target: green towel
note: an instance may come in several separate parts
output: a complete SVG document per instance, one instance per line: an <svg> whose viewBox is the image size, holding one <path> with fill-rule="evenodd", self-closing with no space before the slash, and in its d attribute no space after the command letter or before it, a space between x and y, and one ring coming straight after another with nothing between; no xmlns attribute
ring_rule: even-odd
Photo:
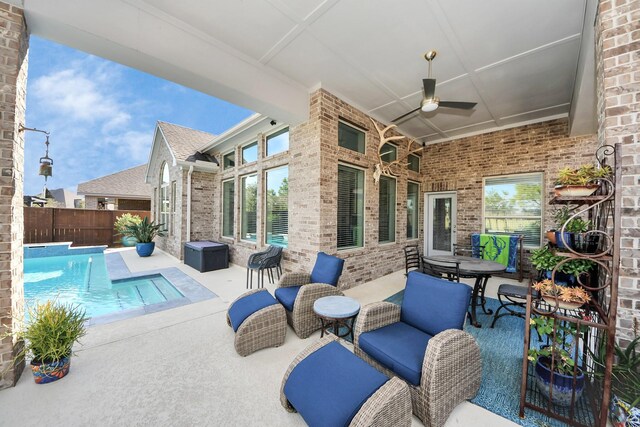
<svg viewBox="0 0 640 427"><path fill-rule="evenodd" d="M507 266L509 265L509 257L510 235L503 235L481 234L480 237L480 245L485 246L483 259L494 261L501 264Z"/></svg>

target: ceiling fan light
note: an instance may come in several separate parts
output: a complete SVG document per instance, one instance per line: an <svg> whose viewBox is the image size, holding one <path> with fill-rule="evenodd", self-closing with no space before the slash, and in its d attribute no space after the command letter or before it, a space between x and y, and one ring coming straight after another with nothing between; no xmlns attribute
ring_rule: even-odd
<svg viewBox="0 0 640 427"><path fill-rule="evenodd" d="M436 110L438 107L438 100L436 99L424 99L421 103L421 110L424 112L430 112Z"/></svg>

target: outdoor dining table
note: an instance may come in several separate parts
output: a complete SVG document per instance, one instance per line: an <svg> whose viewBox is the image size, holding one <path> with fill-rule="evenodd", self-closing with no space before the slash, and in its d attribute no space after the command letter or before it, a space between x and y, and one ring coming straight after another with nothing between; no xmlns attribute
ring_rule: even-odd
<svg viewBox="0 0 640 427"><path fill-rule="evenodd" d="M484 307L485 298L484 293L488 279L494 274L501 273L506 270L506 266L496 262L467 256L453 255L439 255L427 257L431 261L440 261L448 263L454 262L458 264L459 272L461 277L475 278L475 281L472 293L471 308L471 322L473 326L480 328L481 324L477 320L476 310L478 303L478 296L482 301L481 305L486 314L492 314L492 310L486 310Z"/></svg>

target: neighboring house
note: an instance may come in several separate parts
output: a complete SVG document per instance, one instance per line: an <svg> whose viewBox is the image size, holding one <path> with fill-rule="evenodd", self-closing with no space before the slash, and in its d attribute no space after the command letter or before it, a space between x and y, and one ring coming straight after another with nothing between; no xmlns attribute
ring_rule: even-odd
<svg viewBox="0 0 640 427"><path fill-rule="evenodd" d="M81 198L75 193L69 190L62 188L58 188L60 189L47 190L47 198L53 199L56 203L56 207L73 208L78 208Z"/></svg>
<svg viewBox="0 0 640 427"><path fill-rule="evenodd" d="M151 187L145 183L145 175L146 165L138 166L78 184L78 195L84 195L85 201L85 209L133 210L150 210L151 191Z"/></svg>
<svg viewBox="0 0 640 427"><path fill-rule="evenodd" d="M597 144L595 135L568 137L568 120L558 119L458 139L427 146L420 155L408 158L407 139L388 143L379 151L380 138L369 116L321 88L310 95L311 114L308 121L290 128L258 113L217 137L160 122L157 126L146 178L153 188L152 213L156 219L168 223L169 236L159 240L159 247L181 258L183 242L191 240L210 239L229 243L233 263L245 266L248 255L271 243L285 246L285 270L310 269L319 250L335 254L346 260L341 285L349 287L404 268L403 246L423 245L425 230L431 237L427 241L451 245L437 234L448 226L457 202L457 239L454 228L453 240L462 243L468 242L470 233L495 228L496 224L484 221L485 193L489 194L496 177L508 177L506 181L538 186L531 202L544 207L542 214L513 220L528 233L528 238L539 246L543 228L552 226L551 208L544 200L552 190L560 155L564 166L575 166L593 157ZM385 161L402 160L397 176L382 176L376 185L373 177L381 156ZM194 158L196 152L210 154L220 161L221 166ZM432 199L430 192L452 192L446 199ZM434 214L429 224L425 212ZM499 224L511 225L508 218ZM513 141L518 141L518 149L513 149Z"/></svg>

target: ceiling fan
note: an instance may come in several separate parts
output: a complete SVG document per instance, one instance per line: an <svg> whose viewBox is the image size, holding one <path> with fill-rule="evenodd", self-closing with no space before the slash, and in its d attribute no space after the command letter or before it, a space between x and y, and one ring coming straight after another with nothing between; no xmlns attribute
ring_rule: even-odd
<svg viewBox="0 0 640 427"><path fill-rule="evenodd" d="M424 58L429 62L428 78L422 80L423 82L423 98L419 107L392 120L393 123L414 113L419 110L426 112L430 112L442 107L468 110L474 108L478 103L473 102L441 101L435 94L436 79L431 78L432 61L436 56L437 53L434 49L425 53Z"/></svg>

